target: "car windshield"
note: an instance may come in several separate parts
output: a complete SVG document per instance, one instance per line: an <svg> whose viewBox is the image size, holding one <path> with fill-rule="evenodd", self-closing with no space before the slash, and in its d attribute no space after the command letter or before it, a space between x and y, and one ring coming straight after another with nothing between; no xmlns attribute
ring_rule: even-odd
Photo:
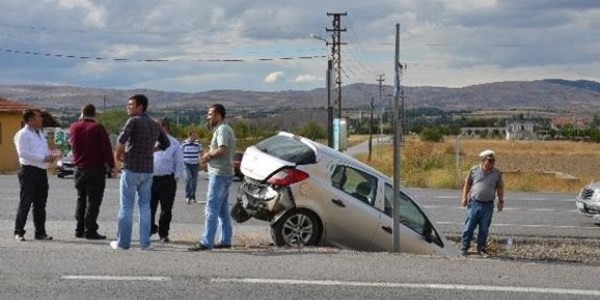
<svg viewBox="0 0 600 300"><path fill-rule="evenodd" d="M277 135L266 139L256 144L255 147L261 151L286 161L294 163L298 165L303 165L316 163L316 155L312 148L298 140L292 137Z"/></svg>

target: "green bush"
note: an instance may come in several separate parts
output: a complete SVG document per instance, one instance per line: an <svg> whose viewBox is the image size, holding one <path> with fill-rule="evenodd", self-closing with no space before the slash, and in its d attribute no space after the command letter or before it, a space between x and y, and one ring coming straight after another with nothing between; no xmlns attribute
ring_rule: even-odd
<svg viewBox="0 0 600 300"><path fill-rule="evenodd" d="M439 128L437 127L424 127L419 134L421 140L425 142L434 142L438 143L443 141L443 135Z"/></svg>

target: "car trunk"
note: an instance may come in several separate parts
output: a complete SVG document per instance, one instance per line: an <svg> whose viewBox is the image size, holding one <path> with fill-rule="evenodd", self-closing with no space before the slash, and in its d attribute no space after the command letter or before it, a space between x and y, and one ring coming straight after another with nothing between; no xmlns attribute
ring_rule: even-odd
<svg viewBox="0 0 600 300"><path fill-rule="evenodd" d="M243 157L240 169L244 175L256 180L264 181L270 177L271 175L285 167L295 167L295 164L270 155L261 151L253 146L247 149ZM269 162L266 164L263 162Z"/></svg>

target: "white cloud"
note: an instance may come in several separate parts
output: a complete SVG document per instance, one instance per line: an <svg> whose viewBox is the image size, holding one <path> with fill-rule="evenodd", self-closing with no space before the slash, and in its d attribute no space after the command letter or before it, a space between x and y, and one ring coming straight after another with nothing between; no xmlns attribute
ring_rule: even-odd
<svg viewBox="0 0 600 300"><path fill-rule="evenodd" d="M401 23L400 59L409 66L403 80L409 85L448 86L463 86L510 79L576 78L600 81L600 74L591 67L600 65L599 42L592 37L600 36L600 1L540 1L458 0L416 1L382 0L368 7L360 0L345 0L341 9L339 1L297 0L280 1L198 0L139 0L117 1L75 0L43 0L34 5L24 5L22 0L1 0L0 7L3 15L0 24L0 44L2 48L20 51L0 51L0 83L61 82L92 87L140 87L178 91L221 89L271 90L316 88L324 85L326 58L332 48L308 36L312 33L331 40L331 33L324 30L332 27L332 19L325 12L346 11L349 15L341 17L341 27L348 29L342 33L341 81L343 85L359 82L376 84L377 75L385 73L386 84L391 84L394 55L395 23ZM168 62L116 62L107 58L151 59L162 58ZM210 78L228 78L214 81Z"/></svg>
<svg viewBox="0 0 600 300"><path fill-rule="evenodd" d="M106 12L103 8L96 5L91 1L85 0L57 0L59 7L63 7L69 9L80 9L84 11L85 18L84 23L91 26L99 28L104 28L106 25Z"/></svg>
<svg viewBox="0 0 600 300"><path fill-rule="evenodd" d="M278 71L277 72L273 72L269 74L265 77L263 81L270 84L275 83L284 79L285 77L285 76L284 72Z"/></svg>
<svg viewBox="0 0 600 300"><path fill-rule="evenodd" d="M312 75L300 75L295 78L294 82L298 83L323 82L325 79L321 77L319 77Z"/></svg>

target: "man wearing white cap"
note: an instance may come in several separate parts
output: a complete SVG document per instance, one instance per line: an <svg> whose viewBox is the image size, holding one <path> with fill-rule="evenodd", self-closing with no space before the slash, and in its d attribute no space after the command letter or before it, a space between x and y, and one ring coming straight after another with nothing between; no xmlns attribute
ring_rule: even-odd
<svg viewBox="0 0 600 300"><path fill-rule="evenodd" d="M497 208L499 213L503 210L504 202L504 196L502 174L498 169L494 167L495 159L495 153L491 150L485 150L480 153L481 163L472 167L466 177L462 192L461 201L462 207L467 206L467 213L461 241L461 254L466 255L469 248L475 227L479 226L477 241L477 254L483 257L487 257L486 245L488 234L488 230L491 223L494 207L494 199L498 199Z"/></svg>

